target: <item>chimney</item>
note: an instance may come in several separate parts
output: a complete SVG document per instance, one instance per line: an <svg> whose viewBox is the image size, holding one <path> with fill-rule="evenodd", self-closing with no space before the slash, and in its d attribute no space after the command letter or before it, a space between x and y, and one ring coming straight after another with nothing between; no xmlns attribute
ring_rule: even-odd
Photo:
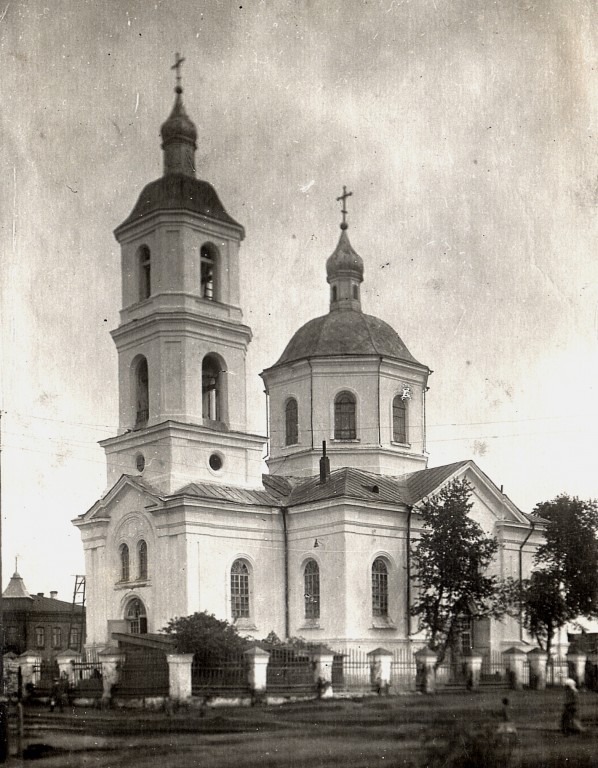
<svg viewBox="0 0 598 768"><path fill-rule="evenodd" d="M56 599L57 597L58 592L54 590L55 591L50 591L50 596L52 599Z"/></svg>
<svg viewBox="0 0 598 768"><path fill-rule="evenodd" d="M42 592L38 592L37 595L37 597L41 597L42 599L44 597L44 593Z"/></svg>
<svg viewBox="0 0 598 768"><path fill-rule="evenodd" d="M330 463L329 459L326 455L326 441L322 441L322 456L319 463L320 469L320 484L326 483L329 478L330 474Z"/></svg>

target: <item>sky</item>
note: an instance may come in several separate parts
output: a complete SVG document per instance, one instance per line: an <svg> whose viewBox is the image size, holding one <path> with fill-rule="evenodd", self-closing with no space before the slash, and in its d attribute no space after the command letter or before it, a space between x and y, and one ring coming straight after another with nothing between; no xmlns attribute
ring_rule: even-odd
<svg viewBox="0 0 598 768"><path fill-rule="evenodd" d="M0 248L2 543L4 585L17 566L31 592L58 590L60 598L71 600L75 574L83 573L83 551L71 519L86 511L106 489L105 461L96 441L117 434L117 354L109 334L120 322L120 252L112 232L130 213L144 185L162 174L159 128L172 109L174 52L181 51L185 106L198 128L197 175L213 184L229 213L247 229L241 251L242 309L254 335L248 354L249 431L265 433L265 400L259 372L276 361L295 330L329 308L324 264L339 239L339 193L349 187L349 239L366 264L361 306L393 325L415 358L432 368L426 409L430 467L471 457L524 512L562 492L586 498L598 496L595 450L598 427L598 277L596 260L598 187L598 7L593 0L303 0L174 1L123 0L0 2L1 104Z"/></svg>

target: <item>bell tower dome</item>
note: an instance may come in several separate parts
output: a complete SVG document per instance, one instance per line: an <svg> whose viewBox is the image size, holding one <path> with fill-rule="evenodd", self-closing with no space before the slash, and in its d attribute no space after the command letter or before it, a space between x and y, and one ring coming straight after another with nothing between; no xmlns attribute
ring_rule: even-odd
<svg viewBox="0 0 598 768"><path fill-rule="evenodd" d="M122 302L119 326L112 333L119 357L119 435L101 443L107 452L109 484L113 484L123 473L139 474L159 489L171 494L190 481L207 481L254 487L261 486L261 461L264 439L246 432L246 353L252 330L244 324L240 304L239 252L244 230L225 209L212 185L196 177L195 156L198 130L184 108L180 71L183 60L177 53L175 99L171 113L162 126L163 175L145 186L129 216L114 231L121 248Z"/></svg>

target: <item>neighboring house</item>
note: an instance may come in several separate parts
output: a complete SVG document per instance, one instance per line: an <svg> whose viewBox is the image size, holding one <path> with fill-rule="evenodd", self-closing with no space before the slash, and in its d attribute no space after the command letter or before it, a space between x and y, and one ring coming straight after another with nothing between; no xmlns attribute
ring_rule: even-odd
<svg viewBox="0 0 598 768"><path fill-rule="evenodd" d="M195 177L196 128L185 112L179 86L173 111L162 127L164 174L144 188L130 216L114 231L122 252L122 322L112 334L119 358L120 427L118 435L102 442L107 458L109 491L74 523L81 531L86 561L89 646L112 643L114 633L156 633L173 617L204 610L233 622L244 633L263 638L272 630L281 637L298 636L339 649L408 646L415 638L409 607L412 596L410 551L422 528L417 505L452 479L466 478L473 488L473 517L501 543L494 570L503 576L526 577L543 534L542 523L521 512L470 459L427 470L425 402L430 370L413 356L391 325L361 311L364 262L349 243L344 209L339 243L325 264L331 309L298 329L277 362L262 373L268 397L269 474L262 477L262 457L267 438L247 432L245 358L252 331L242 321L238 252L245 231L225 210L212 185ZM463 623L462 645L499 651L526 640L516 620ZM294 290L293 276L271 275L273 290Z"/></svg>
<svg viewBox="0 0 598 768"><path fill-rule="evenodd" d="M1 606L4 628L4 651L20 654L27 650L38 653L44 661L52 661L59 652L69 649L80 650L85 642L85 609L81 606L57 599L57 592L51 592L49 597L45 597L43 593L29 594L21 576L15 571L2 595Z"/></svg>

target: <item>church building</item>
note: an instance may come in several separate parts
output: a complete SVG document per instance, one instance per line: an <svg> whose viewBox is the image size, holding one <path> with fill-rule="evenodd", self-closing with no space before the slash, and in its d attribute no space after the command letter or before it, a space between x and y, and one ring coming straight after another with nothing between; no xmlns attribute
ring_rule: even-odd
<svg viewBox="0 0 598 768"><path fill-rule="evenodd" d="M412 600L412 549L422 527L417 505L452 480L466 478L472 486L473 517L501 543L494 567L501 576L525 577L542 536L542 525L518 509L471 459L427 469L425 402L430 369L415 358L390 324L364 312L360 297L365 265L349 241L344 189L340 237L332 255L322 254L322 291L329 291L329 312L299 328L276 362L262 372L269 408L269 438L248 432L246 397L246 350L253 334L243 320L239 265L244 228L226 211L212 185L195 177L196 127L186 113L178 76L174 108L162 128L163 176L145 186L129 217L114 231L122 253L122 306L119 325L112 333L119 358L119 434L102 442L107 458L108 491L76 521L85 547L88 645L109 645L113 632L152 633L160 631L171 618L206 611L234 623L241 633L263 639L273 630L280 638L299 636L341 652L350 649L401 648L423 643L409 611ZM524 641L524 633L515 619L475 621L465 629L463 643L485 652L500 651ZM267 442L269 472L262 475Z"/></svg>

